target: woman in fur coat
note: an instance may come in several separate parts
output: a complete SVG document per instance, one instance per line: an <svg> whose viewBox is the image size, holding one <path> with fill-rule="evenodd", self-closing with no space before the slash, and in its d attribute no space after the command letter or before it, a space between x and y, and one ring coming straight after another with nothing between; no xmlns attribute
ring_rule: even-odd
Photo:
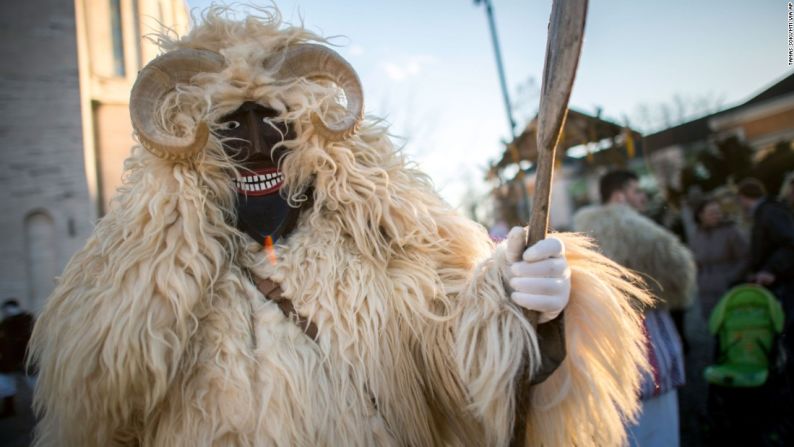
<svg viewBox="0 0 794 447"><path fill-rule="evenodd" d="M561 234L523 251L523 230L515 231L504 246L493 247L484 229L458 215L434 193L429 180L395 149L381 120L363 117L362 89L351 67L306 29L283 25L276 10L234 21L224 9L210 8L189 34L177 40L161 37L165 53L142 70L131 95L131 116L140 144L125 163L124 184L84 248L69 263L35 328L31 350L41 369L34 402L40 417L35 445L98 446L508 445L515 424L527 425L525 443L532 445L619 445L625 441L623 420L635 417L641 369L646 367L641 321L632 303L648 299L627 271L594 252L583 237ZM516 396L517 383L529 380L539 367L543 343L522 309L539 310L541 323L554 318L568 302L564 314L567 357L550 377L532 387L529 396ZM532 399L528 413L514 414L517 397Z"/></svg>

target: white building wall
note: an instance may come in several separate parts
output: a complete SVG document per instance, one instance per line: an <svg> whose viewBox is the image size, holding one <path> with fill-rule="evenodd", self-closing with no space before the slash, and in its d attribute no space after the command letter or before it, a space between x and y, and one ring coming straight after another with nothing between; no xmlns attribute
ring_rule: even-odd
<svg viewBox="0 0 794 447"><path fill-rule="evenodd" d="M54 286L53 272L60 272L74 252L82 246L91 232L95 215L86 184L84 165L75 23L73 2L53 0L28 0L23 2L5 1L0 6L0 104L0 300L16 297L24 308L37 311Z"/></svg>

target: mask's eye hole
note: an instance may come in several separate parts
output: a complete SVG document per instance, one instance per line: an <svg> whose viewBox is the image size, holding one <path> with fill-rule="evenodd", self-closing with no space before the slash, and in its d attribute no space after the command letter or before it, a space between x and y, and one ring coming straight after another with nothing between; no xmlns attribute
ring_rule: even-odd
<svg viewBox="0 0 794 447"><path fill-rule="evenodd" d="M223 124L224 129L227 130L232 130L236 129L240 127L240 123L237 121L228 121Z"/></svg>

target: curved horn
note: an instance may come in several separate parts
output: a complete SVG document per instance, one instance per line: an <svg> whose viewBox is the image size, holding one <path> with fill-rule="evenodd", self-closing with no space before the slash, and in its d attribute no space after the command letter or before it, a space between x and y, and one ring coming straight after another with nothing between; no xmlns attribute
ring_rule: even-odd
<svg viewBox="0 0 794 447"><path fill-rule="evenodd" d="M178 137L165 133L156 124L155 113L165 95L181 83L188 83L194 75L204 72L217 72L223 68L225 61L223 56L213 51L193 49L178 49L164 54L154 59L141 70L131 91L129 108L133 129L138 134L141 145L155 155L166 160L179 160L189 157L204 148L210 135L207 123L199 122L192 136Z"/></svg>
<svg viewBox="0 0 794 447"><path fill-rule="evenodd" d="M301 77L330 80L339 86L344 92L347 100L346 115L339 121L330 125L325 123L318 114L312 114L312 122L318 132L324 137L332 141L338 141L346 139L356 132L363 118L363 93L361 83L357 74L351 65L335 51L327 47L316 44L301 44L287 50L282 64L276 76L281 79Z"/></svg>

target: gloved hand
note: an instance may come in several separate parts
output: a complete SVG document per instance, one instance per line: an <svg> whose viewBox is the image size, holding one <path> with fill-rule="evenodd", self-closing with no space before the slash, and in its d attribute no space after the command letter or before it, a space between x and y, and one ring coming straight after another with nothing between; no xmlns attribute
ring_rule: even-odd
<svg viewBox="0 0 794 447"><path fill-rule="evenodd" d="M507 237L506 248L506 256L509 266L505 273L507 281L511 290L507 290L513 301L520 306L540 313L539 322L544 323L556 318L566 306L569 300L571 285L571 273L564 254L564 244L558 239L550 237L540 241L524 250L526 228L513 227Z"/></svg>

